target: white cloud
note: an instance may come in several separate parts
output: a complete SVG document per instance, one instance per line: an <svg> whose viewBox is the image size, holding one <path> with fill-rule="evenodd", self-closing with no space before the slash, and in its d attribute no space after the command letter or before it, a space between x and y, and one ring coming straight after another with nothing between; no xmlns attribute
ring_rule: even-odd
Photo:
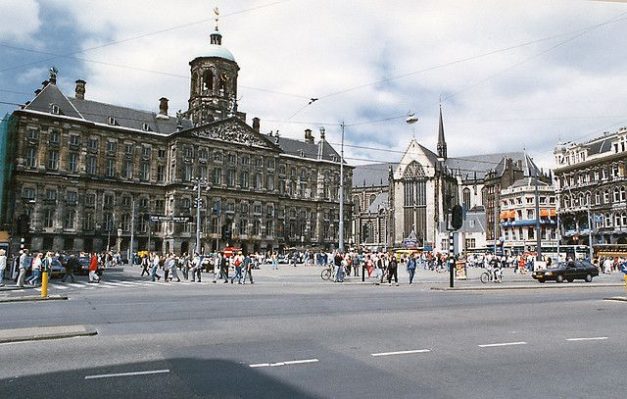
<svg viewBox="0 0 627 399"><path fill-rule="evenodd" d="M72 2L56 0L55 5L73 16L79 29L89 34L81 46L86 49L116 40L121 43L86 52L81 57L176 75L172 76L91 63L85 65L86 76L61 77L72 81L80 77L88 81L87 98L156 111L160 96L169 97L171 110L186 109L189 90L189 60L202 55L213 27L211 11L215 5L221 6L222 18L220 24L224 46L231 50L239 64L240 110L261 118L263 131L280 129L283 135L300 138L305 127L316 131L321 123L336 123L327 127L327 137L334 142L339 141L339 121L346 121L348 143L376 146L388 145L395 150L404 150L413 133L401 118L387 122L350 126L355 122L380 119L414 110L421 119L414 127L416 137L425 146L435 150L439 98L442 94L449 156L527 149L542 162L551 162L551 151L558 141L594 133L621 121L613 117L625 112L627 75L614 72L608 76L594 61L624 65L625 53L615 52L627 45L619 22L589 30L571 42L565 42L583 28L611 19L626 11L624 4L592 2L552 1L427 1L345 2L326 0L287 1L264 7L269 1L208 2L134 1ZM484 56L480 55L543 38L550 39ZM399 155L370 152L374 160L388 160ZM349 156L364 157L369 151L348 150ZM128 41L124 40L155 31L163 32ZM296 94L301 97L277 94L253 88ZM301 110L311 96L321 99ZM404 74L425 70L402 78L384 81ZM379 81L384 82L342 92L348 89ZM451 62L476 57L462 63ZM305 125L291 122L310 121Z"/></svg>
<svg viewBox="0 0 627 399"><path fill-rule="evenodd" d="M39 6L35 0L2 0L2 11L0 11L0 38L6 42L15 41L28 43L33 41L32 35L38 30L41 24L39 17Z"/></svg>

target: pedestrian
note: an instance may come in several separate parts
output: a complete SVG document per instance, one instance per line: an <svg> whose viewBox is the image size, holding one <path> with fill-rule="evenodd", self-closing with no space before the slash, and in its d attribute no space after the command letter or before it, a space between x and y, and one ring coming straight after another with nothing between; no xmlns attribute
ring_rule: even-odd
<svg viewBox="0 0 627 399"><path fill-rule="evenodd" d="M97 276L98 264L99 264L98 257L96 253L93 253L91 257L88 270L89 270L88 281L90 283L99 283L100 279L98 275Z"/></svg>
<svg viewBox="0 0 627 399"><path fill-rule="evenodd" d="M397 286L399 286L398 279L397 271L398 267L398 263L395 255L393 254L392 254L388 262L387 269L388 273L387 280L388 278L388 283L391 287L392 276L394 278L396 287Z"/></svg>
<svg viewBox="0 0 627 399"><path fill-rule="evenodd" d="M190 270L192 274L192 282L195 282L197 277L197 279L200 284L201 280L201 276L202 260L201 256L197 253L194 253L194 256L192 262L192 266Z"/></svg>
<svg viewBox="0 0 627 399"><path fill-rule="evenodd" d="M7 263L6 251L4 249L0 249L0 287L4 286L4 275Z"/></svg>
<svg viewBox="0 0 627 399"><path fill-rule="evenodd" d="M231 279L231 284L233 284L234 280L238 278L238 284L242 284L241 280L242 280L243 257L241 252L238 253L238 254L233 257L234 261L235 273L233 277Z"/></svg>
<svg viewBox="0 0 627 399"><path fill-rule="evenodd" d="M20 251L19 262L19 273L17 283L18 287L24 287L25 279L27 272L30 268L32 260L28 255L28 251L29 250L25 249Z"/></svg>
<svg viewBox="0 0 627 399"><path fill-rule="evenodd" d="M188 280L189 276L189 272L188 259L187 253L183 253L181 257L178 258L178 266L181 270L184 280Z"/></svg>
<svg viewBox="0 0 627 399"><path fill-rule="evenodd" d="M42 253L38 253L32 260L31 267L32 274L30 278L28 280L27 278L27 283L31 284L31 285L35 286L39 285L39 281L41 274L42 261L43 255Z"/></svg>
<svg viewBox="0 0 627 399"><path fill-rule="evenodd" d="M61 280L63 282L65 282L68 277L70 278L72 283L74 283L75 282L74 271L80 268L80 263L75 255L71 255L66 261L64 265L65 274Z"/></svg>
<svg viewBox="0 0 627 399"><path fill-rule="evenodd" d="M177 283L181 281L179 277L178 276L177 267L178 263L178 259L172 252L171 256L170 263L169 269L170 267L170 272L171 276L170 279L172 280L176 279Z"/></svg>
<svg viewBox="0 0 627 399"><path fill-rule="evenodd" d="M277 253L273 251L271 254L272 270L278 270L278 264Z"/></svg>
<svg viewBox="0 0 627 399"><path fill-rule="evenodd" d="M220 267L221 263L221 259L223 255L221 252L216 252L216 254L213 261L213 275L214 273L213 283L217 283L217 279L222 277L221 276Z"/></svg>
<svg viewBox="0 0 627 399"><path fill-rule="evenodd" d="M149 269L148 271L149 265L149 257L146 253L142 258L141 261L142 271L140 277L143 277L144 275L149 276L150 274Z"/></svg>
<svg viewBox="0 0 627 399"><path fill-rule="evenodd" d="M627 260L620 264L622 273L624 274L624 281L625 287L627 290Z"/></svg>
<svg viewBox="0 0 627 399"><path fill-rule="evenodd" d="M157 273L159 266L160 261L159 256L155 253L153 253L152 258L151 275L150 273L153 283L155 279L160 280L161 276Z"/></svg>
<svg viewBox="0 0 627 399"><path fill-rule="evenodd" d="M224 278L224 283L228 283L229 259L224 254L223 255L220 262L220 267L221 277Z"/></svg>
<svg viewBox="0 0 627 399"><path fill-rule="evenodd" d="M415 254L411 256L410 257L407 263L407 271L409 274L409 284L412 284L413 282L414 277L416 268L416 254Z"/></svg>
<svg viewBox="0 0 627 399"><path fill-rule="evenodd" d="M244 259L244 269L243 283L244 285L246 281L246 277L248 277L250 281L251 284L254 284L252 273L252 269L253 270L255 266L255 262L248 254Z"/></svg>

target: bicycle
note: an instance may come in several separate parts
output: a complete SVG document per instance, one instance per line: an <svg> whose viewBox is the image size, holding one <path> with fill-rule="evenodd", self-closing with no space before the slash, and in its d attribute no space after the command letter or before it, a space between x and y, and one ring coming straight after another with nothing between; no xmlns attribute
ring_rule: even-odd
<svg viewBox="0 0 627 399"><path fill-rule="evenodd" d="M333 274L334 269L333 266L329 265L324 269L322 270L321 275L322 280L328 280L330 281L335 279L334 272Z"/></svg>
<svg viewBox="0 0 627 399"><path fill-rule="evenodd" d="M502 270L499 268L492 268L494 269L490 269L483 272L480 277L480 281L484 284L489 283L487 282L492 281L496 283L501 283L502 281L503 273L502 275Z"/></svg>

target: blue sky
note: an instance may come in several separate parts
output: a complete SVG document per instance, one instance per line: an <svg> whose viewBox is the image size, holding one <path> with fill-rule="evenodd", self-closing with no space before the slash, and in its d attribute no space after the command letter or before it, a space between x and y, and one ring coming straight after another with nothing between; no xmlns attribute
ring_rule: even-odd
<svg viewBox="0 0 627 399"><path fill-rule="evenodd" d="M346 122L346 144L381 149L345 148L350 163L397 160L413 135L425 147L435 150L439 103L443 110L449 157L525 149L544 167L552 167L552 150L560 141L584 141L627 124L627 6L626 2L565 0L520 2L511 0L417 1L243 0L239 1L83 0L0 0L0 101L20 104L30 100L53 64L59 69L59 85L68 96L73 96L75 79L85 79L89 99L158 112L158 98L169 97L171 112L186 109L189 90L189 60L202 55L214 25L212 8L220 6L223 42L239 63L240 110L261 118L262 131L280 130L282 136L302 138L307 127L316 133L323 124L330 142L340 142L340 121ZM405 116L411 110L421 119L413 126L406 125ZM16 109L14 105L0 104L1 115ZM309 97L320 99L307 107Z"/></svg>

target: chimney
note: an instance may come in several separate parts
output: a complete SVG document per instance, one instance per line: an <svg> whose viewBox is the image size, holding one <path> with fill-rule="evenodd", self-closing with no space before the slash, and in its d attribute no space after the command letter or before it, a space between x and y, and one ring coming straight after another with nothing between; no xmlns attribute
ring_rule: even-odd
<svg viewBox="0 0 627 399"><path fill-rule="evenodd" d="M314 141L313 135L312 134L312 130L310 129L305 129L305 141L308 143L313 143Z"/></svg>
<svg viewBox="0 0 627 399"><path fill-rule="evenodd" d="M260 132L260 120L258 117L254 117L252 121L253 122L252 125L253 130L257 132Z"/></svg>
<svg viewBox="0 0 627 399"><path fill-rule="evenodd" d="M325 140L325 129L326 128L322 127L320 129L320 140L323 141Z"/></svg>
<svg viewBox="0 0 627 399"><path fill-rule="evenodd" d="M159 99L159 117L167 119L168 117L168 99L164 97L163 97Z"/></svg>
<svg viewBox="0 0 627 399"><path fill-rule="evenodd" d="M324 152L325 130L324 127L320 127L320 139L318 143L318 150L317 159L322 161Z"/></svg>
<svg viewBox="0 0 627 399"><path fill-rule="evenodd" d="M279 144L280 135L279 134L279 130L277 130L275 136L275 144Z"/></svg>
<svg viewBox="0 0 627 399"><path fill-rule="evenodd" d="M75 98L77 99L84 100L86 82L84 80L78 79L80 80L76 80L75 93Z"/></svg>

